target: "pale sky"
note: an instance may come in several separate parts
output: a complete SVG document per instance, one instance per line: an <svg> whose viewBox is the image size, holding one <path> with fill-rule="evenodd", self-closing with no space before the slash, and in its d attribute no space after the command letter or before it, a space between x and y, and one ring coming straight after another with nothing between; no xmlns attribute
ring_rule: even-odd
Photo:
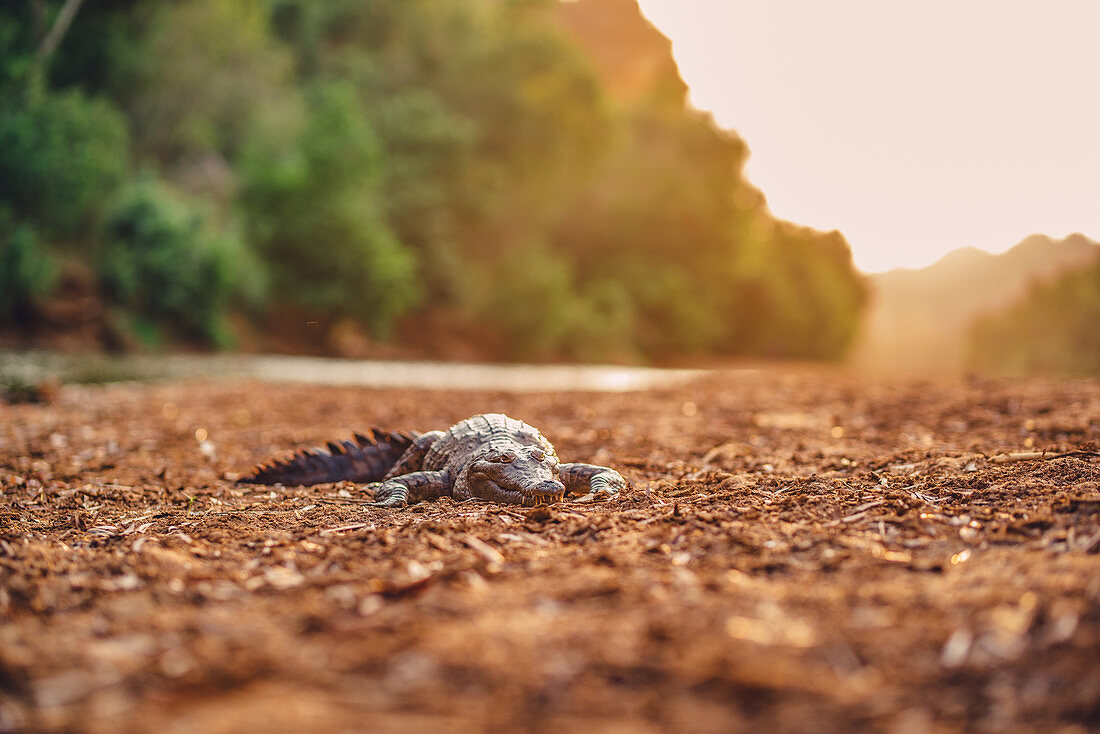
<svg viewBox="0 0 1100 734"><path fill-rule="evenodd" d="M852 245L857 265L865 271L928 265L952 249L969 245L999 253L1033 232L1061 237L1076 231L1100 240L1100 0L639 0L647 17L673 41L673 51L696 108L712 111L720 125L736 130L752 150L745 175L764 192L776 216L820 229L839 229Z"/></svg>

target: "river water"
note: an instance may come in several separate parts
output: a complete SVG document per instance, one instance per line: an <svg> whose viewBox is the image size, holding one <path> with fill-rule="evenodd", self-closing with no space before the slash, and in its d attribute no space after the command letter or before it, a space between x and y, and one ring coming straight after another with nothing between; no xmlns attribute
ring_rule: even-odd
<svg viewBox="0 0 1100 734"><path fill-rule="evenodd" d="M703 370L675 369L608 365L484 364L441 362L354 360L291 356L229 355L112 356L104 355L70 355L47 352L0 352L0 382L36 383L49 378L70 382L154 381L184 379L251 379L263 381L375 387L498 390L514 392L577 391L627 392L681 384L707 373Z"/></svg>

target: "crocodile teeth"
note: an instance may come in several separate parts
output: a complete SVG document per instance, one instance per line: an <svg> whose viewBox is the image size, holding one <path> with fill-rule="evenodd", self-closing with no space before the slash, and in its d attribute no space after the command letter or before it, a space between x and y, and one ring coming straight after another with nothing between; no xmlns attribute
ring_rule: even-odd
<svg viewBox="0 0 1100 734"><path fill-rule="evenodd" d="M551 504L564 501L565 493L542 493L524 494L518 497L515 501L527 507L533 507L542 504Z"/></svg>

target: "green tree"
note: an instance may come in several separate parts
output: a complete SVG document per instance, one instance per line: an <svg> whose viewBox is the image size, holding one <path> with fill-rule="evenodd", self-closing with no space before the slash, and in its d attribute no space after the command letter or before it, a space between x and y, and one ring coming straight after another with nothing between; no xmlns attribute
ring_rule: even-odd
<svg viewBox="0 0 1100 734"><path fill-rule="evenodd" d="M21 218L32 221L43 235L64 240L87 240L86 232L94 226L105 205L125 177L128 165L128 138L125 120L108 101L88 98L77 89L40 96L24 104L13 104L0 108L0 202L7 202Z"/></svg>
<svg viewBox="0 0 1100 734"><path fill-rule="evenodd" d="M124 70L128 87L123 98L134 122L135 140L140 149L170 166L202 154L215 154L232 161L249 138L258 114L275 114L291 95L286 83L292 68L292 58L270 37L264 3L217 0L193 0L177 3L157 3L148 20L147 31Z"/></svg>
<svg viewBox="0 0 1100 734"><path fill-rule="evenodd" d="M29 325L34 315L34 309L37 301L51 292L56 275L56 268L50 256L43 248L32 227L25 223L17 222L10 209L0 204L0 320L9 320L22 327Z"/></svg>
<svg viewBox="0 0 1100 734"><path fill-rule="evenodd" d="M128 311L193 336L219 341L224 315L269 277L274 296L314 311L357 318L382 335L414 308L444 313L446 320L510 346L514 356L651 357L689 352L836 358L851 340L864 293L842 237L777 222L741 173L747 150L742 142L684 104L684 87L671 60L661 62L662 39L642 39L642 56L660 67L645 89L622 84L593 49L600 36L576 32L577 13L632 12L631 5L582 1L569 10L575 26L555 24L562 8L555 0L177 0L31 0L0 7L0 200L37 235L32 249L45 257L60 249L95 258L110 295ZM102 214L121 186L127 191L104 228ZM642 34L657 33L640 18L622 17ZM189 298L206 299L189 314L181 304ZM160 285L156 294L142 288L145 276Z"/></svg>
<svg viewBox="0 0 1100 734"><path fill-rule="evenodd" d="M971 331L969 361L972 368L986 372L1006 374L1051 373L1078 374L1100 374L1100 285L1100 261L1092 266L1068 273L1050 282L1035 285L1025 297L1002 312L988 315L978 320Z"/></svg>
<svg viewBox="0 0 1100 734"><path fill-rule="evenodd" d="M336 82L312 87L305 95L305 122L281 142L272 134L248 152L241 196L249 232L272 269L276 288L305 306L330 312L350 314L365 321L378 333L388 332L395 318L412 306L421 295L414 276L414 260L386 225L378 192L381 163L377 140L367 124L355 89L349 84Z"/></svg>
<svg viewBox="0 0 1100 734"><path fill-rule="evenodd" d="M247 249L232 233L216 230L198 209L151 177L143 177L127 190L109 214L102 243L97 254L97 270L109 299L134 316L166 327L168 331L223 347L232 346L233 339L225 321L228 310L235 304L255 304L262 296L262 280Z"/></svg>

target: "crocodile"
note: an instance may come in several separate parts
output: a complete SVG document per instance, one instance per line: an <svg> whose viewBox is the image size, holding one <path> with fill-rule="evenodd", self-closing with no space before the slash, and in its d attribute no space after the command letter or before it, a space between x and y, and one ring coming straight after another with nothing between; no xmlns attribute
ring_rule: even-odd
<svg viewBox="0 0 1100 734"><path fill-rule="evenodd" d="M287 459L258 465L239 482L257 484L311 485L345 480L365 484L374 492L372 507L403 507L411 503L444 497L462 500L474 497L497 502L533 506L563 501L566 494L611 496L625 488L626 480L612 468L582 463L560 463L553 445L533 426L500 413L474 415L446 429L427 432L384 432L374 428L367 434L355 434L355 441L329 442L326 449L304 450Z"/></svg>

